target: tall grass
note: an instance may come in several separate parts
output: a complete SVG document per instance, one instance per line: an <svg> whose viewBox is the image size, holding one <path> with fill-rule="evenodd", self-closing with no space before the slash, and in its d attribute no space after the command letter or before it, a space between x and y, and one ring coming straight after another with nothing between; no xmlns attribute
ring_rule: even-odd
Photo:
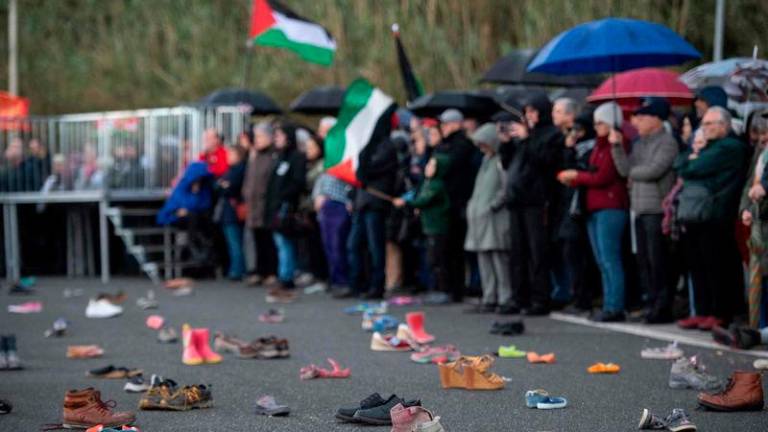
<svg viewBox="0 0 768 432"><path fill-rule="evenodd" d="M418 75L428 90L475 87L483 71L505 52L516 47L538 47L563 30L581 22L612 15L654 20L669 26L691 41L708 59L711 54L715 0L309 0L285 0L288 5L301 14L326 26L336 38L339 46L336 63L330 69L304 63L291 54L272 48L254 47L250 53L252 62L245 80L248 87L264 90L284 105L301 92L319 84L343 84L361 74L399 98L404 98L389 28L394 21L400 24L403 41ZM34 113L53 113L172 105L195 100L218 87L239 85L243 77L250 0L19 0L20 80L21 94L31 98ZM751 55L754 43L768 49L768 0L728 0L724 55ZM4 86L7 75L7 34L0 30L0 86ZM4 25L7 19L7 0L0 0L0 20Z"/></svg>

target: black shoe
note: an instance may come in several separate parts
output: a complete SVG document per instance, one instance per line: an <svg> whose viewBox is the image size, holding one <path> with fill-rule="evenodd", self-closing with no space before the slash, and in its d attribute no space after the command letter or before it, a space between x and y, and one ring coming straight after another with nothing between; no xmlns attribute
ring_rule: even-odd
<svg viewBox="0 0 768 432"><path fill-rule="evenodd" d="M487 314L496 312L497 305L495 304L480 304L464 310L465 313L474 314Z"/></svg>
<svg viewBox="0 0 768 432"><path fill-rule="evenodd" d="M359 422L366 424L377 425L392 425L390 411L395 405L400 404L407 408L409 407L421 405L421 402L417 400L411 401L406 401L393 394L384 404L371 408L357 410L354 415L353 418Z"/></svg>
<svg viewBox="0 0 768 432"><path fill-rule="evenodd" d="M500 305L496 311L497 314L502 315L515 315L520 314L520 309L517 305L513 303L509 303L509 304Z"/></svg>
<svg viewBox="0 0 768 432"><path fill-rule="evenodd" d="M374 291L376 292L371 292L363 293L360 297L361 300L381 300L385 297L383 292Z"/></svg>
<svg viewBox="0 0 768 432"><path fill-rule="evenodd" d="M608 322L606 323L615 322L622 322L626 321L625 313L621 312L610 312L600 311L590 316L589 320L596 322Z"/></svg>
<svg viewBox="0 0 768 432"><path fill-rule="evenodd" d="M552 300L550 303L550 310L553 311L560 311L564 309L570 305L571 303L570 301Z"/></svg>
<svg viewBox="0 0 768 432"><path fill-rule="evenodd" d="M550 311L549 307L542 304L533 304L530 308L524 311L525 316L544 316L549 315Z"/></svg>
<svg viewBox="0 0 768 432"><path fill-rule="evenodd" d="M333 299L345 299L355 297L355 293L350 289L348 288L344 288L335 291L331 294Z"/></svg>
<svg viewBox="0 0 768 432"><path fill-rule="evenodd" d="M0 415L2 415L7 414L11 412L13 408L12 404L8 401L4 399L0 399Z"/></svg>
<svg viewBox="0 0 768 432"><path fill-rule="evenodd" d="M525 329L524 323L521 321L510 321L506 322L494 322L489 333L493 334L497 334L506 336L519 335L523 333Z"/></svg>
<svg viewBox="0 0 768 432"><path fill-rule="evenodd" d="M730 328L732 332L736 337L735 344L737 348L747 350L761 344L761 333L758 331L748 327L744 326L731 325Z"/></svg>
<svg viewBox="0 0 768 432"><path fill-rule="evenodd" d="M349 408L338 408L335 416L336 418L347 422L358 422L359 420L354 417L357 411L373 408L387 403L387 400L383 399L378 393L374 393L361 401L357 407Z"/></svg>
<svg viewBox="0 0 768 432"><path fill-rule="evenodd" d="M31 295L35 293L35 290L31 288L28 288L18 283L12 285L9 289L9 295Z"/></svg>
<svg viewBox="0 0 768 432"><path fill-rule="evenodd" d="M581 316L589 314L591 311L591 307L587 306L588 307L583 307L577 304L571 304L564 308L561 312L566 314L575 315Z"/></svg>
<svg viewBox="0 0 768 432"><path fill-rule="evenodd" d="M663 311L653 310L647 314L644 320L645 324L667 324L672 323L675 321L671 313Z"/></svg>

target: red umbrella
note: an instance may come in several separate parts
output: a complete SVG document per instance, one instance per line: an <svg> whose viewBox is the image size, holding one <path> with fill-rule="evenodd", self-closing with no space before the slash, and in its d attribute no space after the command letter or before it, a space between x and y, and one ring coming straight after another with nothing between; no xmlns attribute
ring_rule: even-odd
<svg viewBox="0 0 768 432"><path fill-rule="evenodd" d="M590 102L600 102L614 100L626 109L639 106L641 98L647 96L665 97L671 105L688 105L694 99L694 95L686 85L679 80L679 74L669 70L654 68L642 68L620 73L606 80L586 99Z"/></svg>

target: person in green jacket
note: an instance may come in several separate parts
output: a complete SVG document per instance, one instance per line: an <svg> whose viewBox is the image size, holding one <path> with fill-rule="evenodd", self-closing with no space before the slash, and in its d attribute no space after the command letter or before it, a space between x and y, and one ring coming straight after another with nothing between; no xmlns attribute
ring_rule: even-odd
<svg viewBox="0 0 768 432"><path fill-rule="evenodd" d="M419 190L415 197L411 198L412 194L406 194L402 197L392 199L395 207L402 207L406 204L418 209L423 232L427 239L427 251L429 264L437 290L447 293L449 288L446 264L446 239L450 226L450 203L443 178L451 161L449 156L442 154L436 154L427 163L424 174L426 179Z"/></svg>

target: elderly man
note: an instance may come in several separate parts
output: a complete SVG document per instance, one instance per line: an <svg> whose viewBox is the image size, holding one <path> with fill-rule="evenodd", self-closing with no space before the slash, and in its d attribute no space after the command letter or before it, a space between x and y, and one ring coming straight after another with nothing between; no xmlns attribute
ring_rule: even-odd
<svg viewBox="0 0 768 432"><path fill-rule="evenodd" d="M693 284L696 315L679 321L678 325L683 328L709 330L716 326L722 326L731 320L743 291L743 280L733 224L737 214L747 152L746 145L731 136L731 117L728 111L721 107L711 107L704 114L701 125L704 140L678 156L675 168L685 184L679 197L678 216L685 228L683 241Z"/></svg>
<svg viewBox="0 0 768 432"><path fill-rule="evenodd" d="M578 110L578 105L572 98L560 98L554 101L552 112L552 124L556 127L565 135L573 128Z"/></svg>
<svg viewBox="0 0 768 432"><path fill-rule="evenodd" d="M648 97L643 100L642 106L633 113L632 122L640 137L633 143L629 156L621 145L613 145L611 151L615 166L620 175L629 179L630 187L630 206L634 219L634 228L637 245L637 260L642 292L647 296L647 311L645 319L646 323L667 323L672 321L672 300L673 292L667 267L669 262L669 252L662 233L663 212L661 203L671 188L674 182L673 164L678 153L678 146L674 138L664 127L664 121L669 117L670 111L669 105L665 99L656 97Z"/></svg>

